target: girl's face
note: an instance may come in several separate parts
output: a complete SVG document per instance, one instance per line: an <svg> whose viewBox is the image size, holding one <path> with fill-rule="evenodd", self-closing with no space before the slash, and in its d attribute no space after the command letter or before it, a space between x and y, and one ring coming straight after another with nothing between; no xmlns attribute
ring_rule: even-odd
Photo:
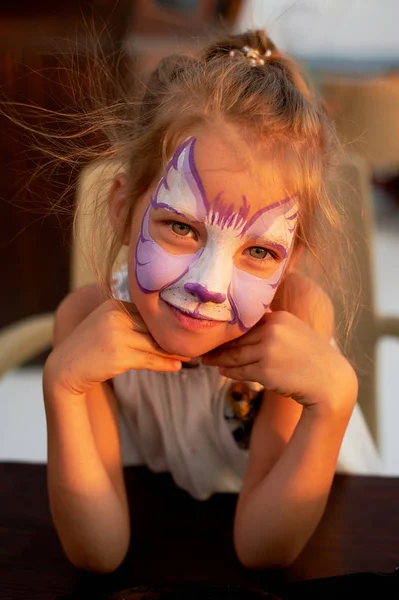
<svg viewBox="0 0 399 600"><path fill-rule="evenodd" d="M241 138L237 127L219 126L196 129L177 149L161 176L140 200L134 213L130 235L128 268L131 296L154 339L165 350L174 354L196 357L241 335L259 321L271 303L291 252L297 221L297 202L294 194L285 188L281 171L273 167L271 158L257 151Z"/></svg>

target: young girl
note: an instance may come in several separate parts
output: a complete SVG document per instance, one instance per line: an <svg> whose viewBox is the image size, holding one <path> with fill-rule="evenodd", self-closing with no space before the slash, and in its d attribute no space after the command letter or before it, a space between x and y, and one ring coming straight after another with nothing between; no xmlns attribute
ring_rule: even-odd
<svg viewBox="0 0 399 600"><path fill-rule="evenodd" d="M151 76L136 123L132 123L127 140L118 144L119 155L128 162L124 173L114 177L108 198L108 216L115 236L108 257L109 293L96 284L71 293L56 311L55 346L44 369L44 393L48 431L48 484L53 519L67 557L81 569L113 571L123 560L130 542L130 525L121 458L120 424L121 419L136 461L157 472L169 471L177 484L199 500L219 491L240 493L233 527L236 552L243 565L254 569L286 566L297 557L318 524L326 504L344 433L357 398L357 379L351 366L330 342L334 334L333 309L326 292L299 271L301 249L318 257L332 243L337 220L325 189L334 147L334 131L294 66L277 49L263 31L253 31L213 45L199 59L177 56L166 58ZM128 263L111 278L111 268L121 244L127 246Z"/></svg>

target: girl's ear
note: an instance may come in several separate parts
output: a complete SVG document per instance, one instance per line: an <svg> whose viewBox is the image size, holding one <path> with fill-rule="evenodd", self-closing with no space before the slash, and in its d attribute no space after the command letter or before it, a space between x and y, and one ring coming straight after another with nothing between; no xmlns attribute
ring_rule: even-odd
<svg viewBox="0 0 399 600"><path fill-rule="evenodd" d="M128 191L127 178L125 174L119 173L114 179L111 186L108 198L108 215L112 228L115 233L119 233L124 224L121 220L126 214L128 195ZM124 245L129 245L130 232L126 230L120 242Z"/></svg>

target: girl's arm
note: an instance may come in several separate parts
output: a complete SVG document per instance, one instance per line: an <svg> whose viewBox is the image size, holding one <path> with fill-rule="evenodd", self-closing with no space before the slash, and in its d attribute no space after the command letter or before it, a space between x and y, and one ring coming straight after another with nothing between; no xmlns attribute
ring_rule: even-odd
<svg viewBox="0 0 399 600"><path fill-rule="evenodd" d="M43 384L48 436L48 487L51 511L56 528L66 555L79 568L101 572L112 571L121 563L128 549L130 537L130 524L123 475L118 427L118 411L115 397L108 383L99 383L85 394L70 394L53 375L51 354L45 368ZM55 348L59 345L82 320L101 303L100 294L94 285L69 295L57 310L55 328Z"/></svg>
<svg viewBox="0 0 399 600"><path fill-rule="evenodd" d="M112 571L122 562L128 548L130 536L129 516L123 476L118 426L117 402L108 381L120 374L132 369L149 369L155 371L175 371L180 369L182 357L168 355L159 349L150 335L139 331L131 317L129 304L106 298L95 285L69 295L57 311L55 329L55 346L45 365L43 382L48 434L48 483L51 509L55 525L67 555L76 566L93 571Z"/></svg>
<svg viewBox="0 0 399 600"><path fill-rule="evenodd" d="M280 568L290 565L302 550L314 531L323 513L331 486L341 443L352 409L328 413L305 407L290 439L273 465L267 453L267 443L264 437L269 434L270 424L268 419L269 403L281 402L287 405L288 399L267 392L262 410L258 416L252 435L249 466L238 502L234 526L234 536L236 551L241 562L249 568L260 569ZM352 388L347 395L355 394ZM351 398L348 406L353 406ZM274 435L279 435L275 429Z"/></svg>
<svg viewBox="0 0 399 600"><path fill-rule="evenodd" d="M234 537L237 554L242 563L250 568L270 568L287 566L297 557L314 531L323 513L334 476L340 447L357 395L357 381L355 375L351 376L349 364L349 376L343 378L348 383L342 388L327 391L338 394L335 401L315 403L309 406L302 406L295 401L270 391L264 392L264 399L251 436L250 459L242 490L238 502L234 527ZM329 340L333 330L333 313L331 302L317 286L297 275L292 275L296 289L301 291L295 295L295 304L290 304L291 312L312 326L320 335ZM320 389L320 395L325 394L327 390ZM309 312L309 306L315 308Z"/></svg>
<svg viewBox="0 0 399 600"><path fill-rule="evenodd" d="M117 410L114 396L108 384L99 384L98 388L85 395L73 396L53 388L49 390L46 381L44 386L48 436L48 462L47 477L51 512L55 526L65 553L71 562L79 568L99 572L110 572L117 568L125 556L130 542L130 524L124 485L117 428Z"/></svg>

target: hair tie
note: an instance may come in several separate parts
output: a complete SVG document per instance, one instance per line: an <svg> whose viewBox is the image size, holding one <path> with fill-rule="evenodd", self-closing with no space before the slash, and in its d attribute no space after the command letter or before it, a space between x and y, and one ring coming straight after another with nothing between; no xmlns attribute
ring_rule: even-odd
<svg viewBox="0 0 399 600"><path fill-rule="evenodd" d="M248 59L252 66L261 65L263 66L265 63L265 59L271 57L272 51L269 47L264 54L261 54L259 50L252 48L248 46L244 46L241 50L230 50L230 57L234 58L237 57L238 53L245 56L246 59Z"/></svg>

